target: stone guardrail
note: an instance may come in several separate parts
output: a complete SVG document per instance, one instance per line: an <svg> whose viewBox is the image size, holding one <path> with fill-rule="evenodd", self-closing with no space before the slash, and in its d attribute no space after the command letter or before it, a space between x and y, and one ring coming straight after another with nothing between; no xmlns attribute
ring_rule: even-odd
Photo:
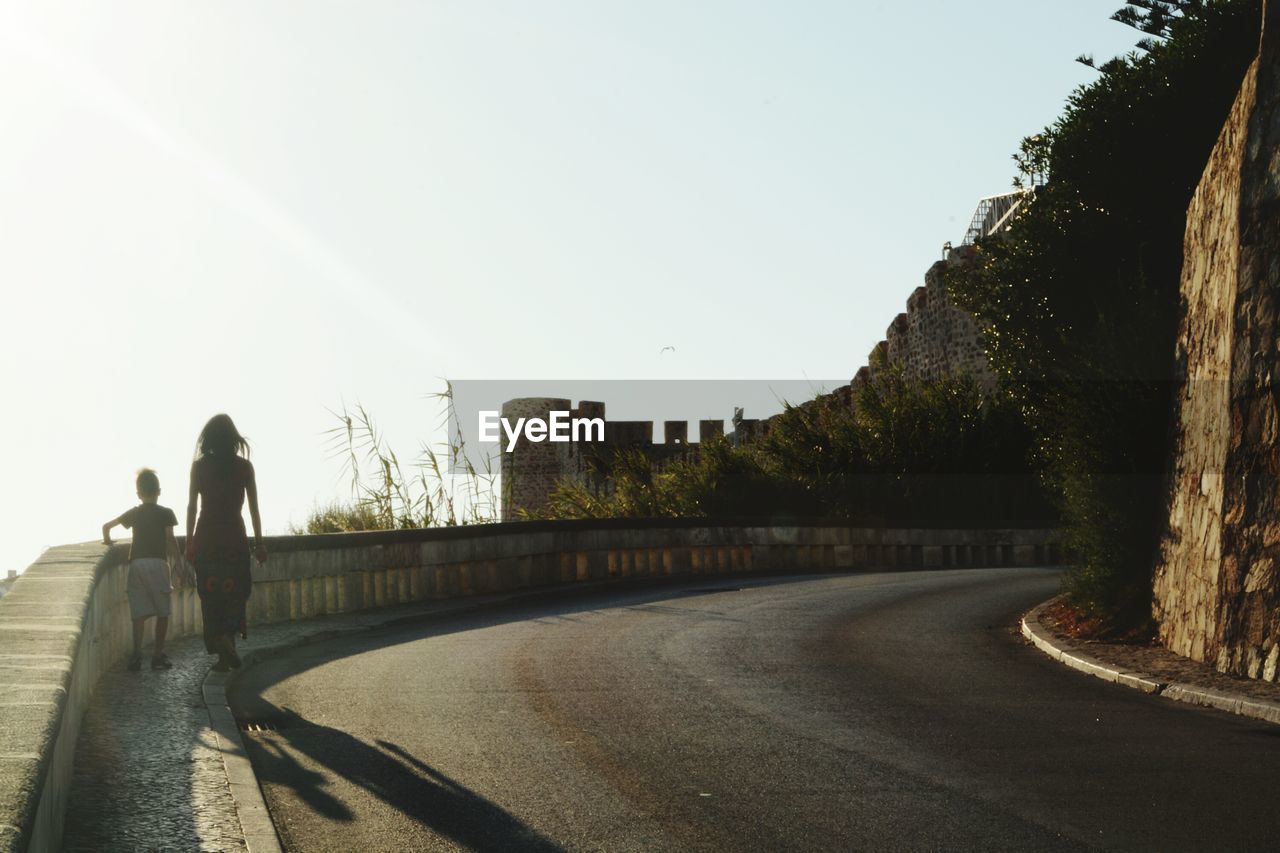
<svg viewBox="0 0 1280 853"><path fill-rule="evenodd" d="M823 523L775 526L683 520L612 520L579 522L519 522L457 528L267 538L269 561L254 568L255 585L248 612L251 625L427 600L497 593L523 588L620 578L731 573L1058 564L1062 559L1057 530L1049 528L932 529L841 527ZM126 590L127 546L90 543L51 548L20 576L0 607L0 850L58 850L77 734L95 682L107 668L120 665L132 645ZM175 588L169 636L187 636L201 631L200 607L193 587Z"/></svg>

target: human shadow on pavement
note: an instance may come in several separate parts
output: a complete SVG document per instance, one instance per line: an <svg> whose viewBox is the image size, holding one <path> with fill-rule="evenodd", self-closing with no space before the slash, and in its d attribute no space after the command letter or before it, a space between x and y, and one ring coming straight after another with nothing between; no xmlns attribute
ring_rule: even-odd
<svg viewBox="0 0 1280 853"><path fill-rule="evenodd" d="M348 823L359 820L355 811L340 798L344 782L362 789L457 846L474 850L560 851L561 847L498 805L395 744L380 739L374 746L338 729L311 722L287 708L267 715L277 730L244 737L254 766L271 806L271 786L287 786L313 811L329 821ZM280 814L273 814L278 826Z"/></svg>

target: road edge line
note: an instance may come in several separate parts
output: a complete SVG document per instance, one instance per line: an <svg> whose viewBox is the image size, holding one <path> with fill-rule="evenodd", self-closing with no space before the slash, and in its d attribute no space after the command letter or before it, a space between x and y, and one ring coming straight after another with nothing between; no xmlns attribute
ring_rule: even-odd
<svg viewBox="0 0 1280 853"><path fill-rule="evenodd" d="M1106 681L1179 702L1217 709L1248 718L1280 725L1280 703L1259 699L1213 688L1206 688L1178 682L1163 682L1147 673L1119 669L1103 662L1082 650L1082 645L1058 639L1042 625L1039 618L1042 611L1059 600L1062 596L1056 596L1029 610L1021 619L1021 631L1024 638L1049 657L1073 669Z"/></svg>

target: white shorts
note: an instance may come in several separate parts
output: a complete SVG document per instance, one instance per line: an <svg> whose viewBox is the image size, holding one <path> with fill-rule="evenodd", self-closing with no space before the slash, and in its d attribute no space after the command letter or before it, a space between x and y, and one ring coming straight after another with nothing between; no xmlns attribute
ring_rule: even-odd
<svg viewBox="0 0 1280 853"><path fill-rule="evenodd" d="M171 586L168 562L161 558L141 558L131 560L127 584L127 589L131 615L135 620L154 616L167 618L170 614Z"/></svg>

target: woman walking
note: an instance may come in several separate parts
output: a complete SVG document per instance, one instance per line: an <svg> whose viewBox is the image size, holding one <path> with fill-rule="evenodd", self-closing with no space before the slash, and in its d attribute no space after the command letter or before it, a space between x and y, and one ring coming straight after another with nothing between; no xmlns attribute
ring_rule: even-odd
<svg viewBox="0 0 1280 853"><path fill-rule="evenodd" d="M200 433L191 472L186 530L195 532L187 537L186 556L195 565L204 626L204 640L208 653L220 655L213 669L221 672L241 665L235 649L235 632L245 630L245 609L251 588L250 558L253 554L261 565L268 556L263 545L254 468L248 459L250 447L227 414L218 414L209 420ZM252 553L241 514L247 496L254 535L254 547Z"/></svg>

